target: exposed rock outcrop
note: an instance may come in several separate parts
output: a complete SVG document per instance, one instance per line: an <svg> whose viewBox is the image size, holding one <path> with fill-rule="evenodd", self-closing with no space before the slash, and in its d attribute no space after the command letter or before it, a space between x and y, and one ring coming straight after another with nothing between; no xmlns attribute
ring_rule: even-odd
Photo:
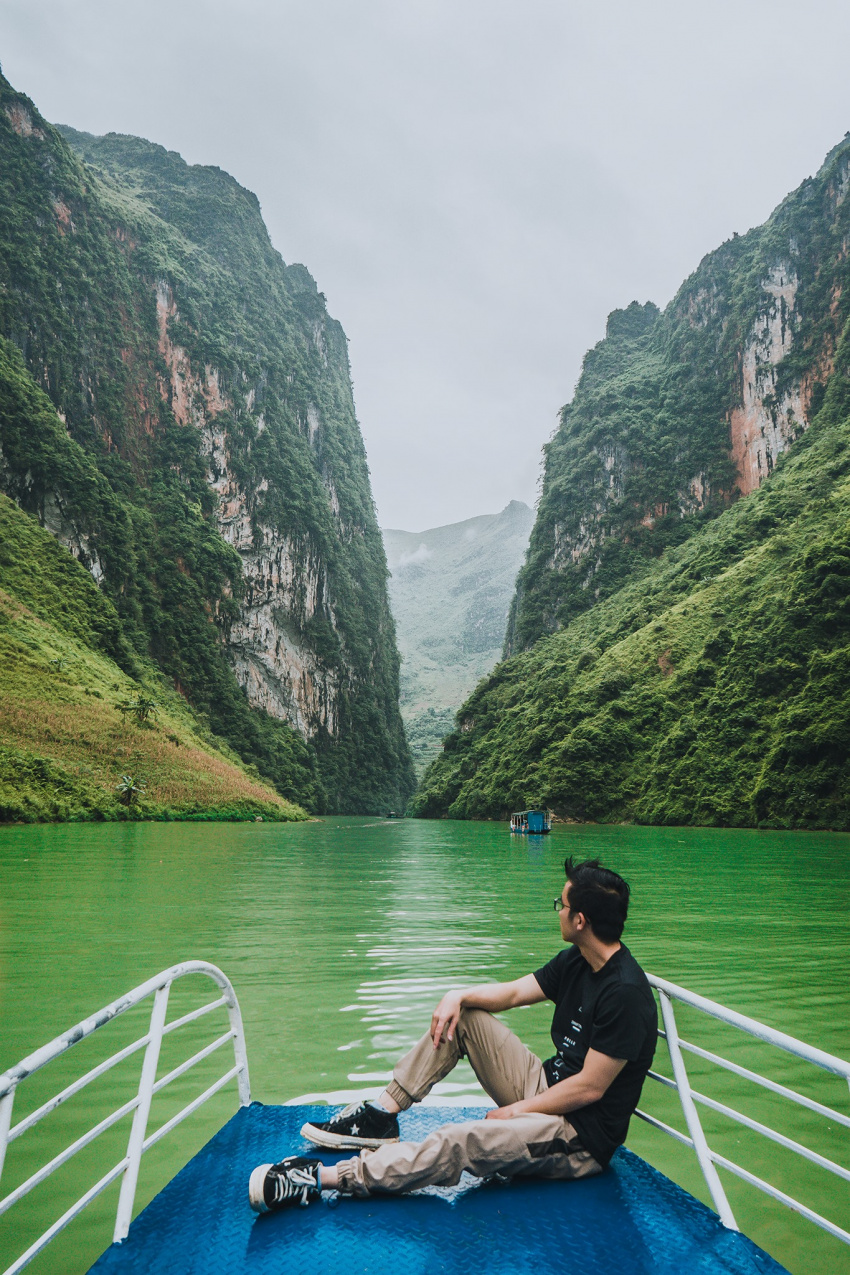
<svg viewBox="0 0 850 1275"><path fill-rule="evenodd" d="M662 314L654 306L633 304L610 315L605 339L587 354L573 401L562 410L559 428L547 448L543 492L526 564L519 577L506 643L508 654L525 649L646 569L649 560L691 535L702 519L719 514L731 501L754 492L817 415L849 308L845 301L850 216L846 194L850 186L850 140L846 139L828 155L821 171L786 199L764 226L733 238L707 257Z"/></svg>
<svg viewBox="0 0 850 1275"><path fill-rule="evenodd" d="M741 404L730 412L731 453L736 468L738 489L745 495L756 489L773 468L779 455L801 434L808 424L805 398L801 384L797 382L783 390L777 387L778 366L791 353L795 331L799 326L797 303L799 279L792 265L774 265L761 285L767 299L748 336L741 355Z"/></svg>
<svg viewBox="0 0 850 1275"><path fill-rule="evenodd" d="M162 398L181 425L191 425L200 431L202 455L207 459L209 488L217 495L215 515L220 535L240 554L244 587L238 600L238 616L229 623L226 649L239 683L252 706L293 725L308 740L320 730L333 737L338 729L336 706L338 679L299 636L317 615L336 625L327 591L326 566L308 537L292 538L262 518L258 507L270 484L261 477L250 490L241 485L233 470L228 431L235 405L222 392L218 370L208 364L196 371L186 350L171 338L170 324L181 321L171 285L164 279L156 283L158 346L168 373L159 380ZM256 406L256 390L249 389L243 401L257 435L265 430L264 414ZM315 448L320 426L318 409L310 402L306 414L308 442ZM331 512L338 517L341 508L331 479L324 475ZM329 360L323 335L315 324L312 335L326 368Z"/></svg>
<svg viewBox="0 0 850 1275"><path fill-rule="evenodd" d="M374 512L363 444L355 414L346 340L304 266L286 266L269 241L256 198L219 169L188 165L177 155L138 138L58 131L0 76L0 183L28 242L7 242L0 227L0 334L16 346L35 385L47 394L66 431L39 405L44 438L15 427L2 485L83 561L115 602L138 646L145 649L211 726L289 795L307 804L354 812L403 806L413 778L398 706L398 658L386 588L386 562ZM10 363L20 413L29 392Z"/></svg>

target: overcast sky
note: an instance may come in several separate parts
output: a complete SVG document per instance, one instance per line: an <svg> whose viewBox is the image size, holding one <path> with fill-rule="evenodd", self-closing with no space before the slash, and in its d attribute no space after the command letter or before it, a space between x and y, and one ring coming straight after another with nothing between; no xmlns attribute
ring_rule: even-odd
<svg viewBox="0 0 850 1275"><path fill-rule="evenodd" d="M512 498L535 500L542 447L573 389L584 352L604 334L606 314L634 299L666 303L705 253L733 234L761 222L785 194L812 173L850 126L850 5L836 0L644 0L206 0L0 0L0 57L6 76L52 120L90 131L136 133L178 151L189 161L219 165L258 194L273 241L286 261L306 263L348 334L356 399L382 525L417 530L500 509Z"/></svg>

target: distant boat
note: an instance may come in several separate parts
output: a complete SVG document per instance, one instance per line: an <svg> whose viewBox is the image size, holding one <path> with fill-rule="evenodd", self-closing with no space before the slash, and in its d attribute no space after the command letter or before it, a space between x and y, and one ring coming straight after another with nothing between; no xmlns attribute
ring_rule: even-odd
<svg viewBox="0 0 850 1275"><path fill-rule="evenodd" d="M398 812L391 810L387 812L386 819L397 819L402 817Z"/></svg>
<svg viewBox="0 0 850 1275"><path fill-rule="evenodd" d="M527 810L513 813L510 818L510 829L511 833L534 834L543 834L551 832L551 811L544 808L534 808Z"/></svg>

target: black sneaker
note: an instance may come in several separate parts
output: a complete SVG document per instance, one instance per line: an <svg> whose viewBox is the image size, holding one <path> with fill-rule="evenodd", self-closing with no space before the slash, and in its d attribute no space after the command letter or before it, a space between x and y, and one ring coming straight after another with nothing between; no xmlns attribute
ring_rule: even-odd
<svg viewBox="0 0 850 1275"><path fill-rule="evenodd" d="M277 1164L263 1164L254 1169L249 1180L249 1198L252 1209L259 1213L277 1210L298 1203L303 1206L320 1197L319 1172L321 1165L319 1161L291 1155Z"/></svg>
<svg viewBox="0 0 850 1275"><path fill-rule="evenodd" d="M307 1123L301 1128L301 1135L316 1145L332 1149L373 1149L399 1140L399 1127L396 1115L384 1111L368 1102L351 1103L329 1121L315 1124Z"/></svg>

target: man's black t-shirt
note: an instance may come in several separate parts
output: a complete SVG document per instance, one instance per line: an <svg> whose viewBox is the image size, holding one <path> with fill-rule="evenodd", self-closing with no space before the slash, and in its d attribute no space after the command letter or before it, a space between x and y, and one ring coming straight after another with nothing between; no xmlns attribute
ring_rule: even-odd
<svg viewBox="0 0 850 1275"><path fill-rule="evenodd" d="M606 1166L616 1148L625 1141L630 1118L638 1103L645 1076L652 1062L657 1040L657 1009L646 975L624 945L595 973L576 946L563 950L534 975L545 996L556 1004L551 1033L557 1053L543 1065L550 1086L580 1071L589 1048L627 1062L601 1099L566 1115L584 1145L599 1163Z"/></svg>

